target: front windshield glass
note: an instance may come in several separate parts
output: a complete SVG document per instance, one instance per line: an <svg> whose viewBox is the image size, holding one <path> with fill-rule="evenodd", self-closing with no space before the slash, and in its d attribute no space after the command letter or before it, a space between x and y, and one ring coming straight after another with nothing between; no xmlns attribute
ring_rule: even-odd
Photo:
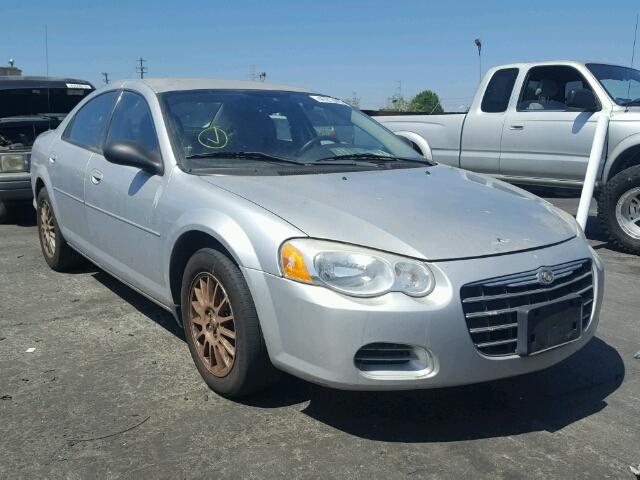
<svg viewBox="0 0 640 480"><path fill-rule="evenodd" d="M424 159L402 140L376 122L344 102L330 97L297 92L240 90L192 90L162 93L165 114L172 127L175 142L182 155L182 163L188 169L245 166L248 160L261 161L266 167L268 162L294 163L302 166L365 162L369 161L405 163L408 167L424 165Z"/></svg>
<svg viewBox="0 0 640 480"><path fill-rule="evenodd" d="M609 95L618 105L625 106L640 106L640 71L628 67L600 64L587 64L587 67L605 89Z"/></svg>
<svg viewBox="0 0 640 480"><path fill-rule="evenodd" d="M68 113L87 95L93 91L92 89L56 88L19 88L15 89L0 89L0 118L31 115L46 114L54 114L63 116Z"/></svg>

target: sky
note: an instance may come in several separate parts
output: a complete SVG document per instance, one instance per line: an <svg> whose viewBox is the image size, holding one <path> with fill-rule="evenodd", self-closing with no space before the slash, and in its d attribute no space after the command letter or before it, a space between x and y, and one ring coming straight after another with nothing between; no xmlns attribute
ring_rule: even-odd
<svg viewBox="0 0 640 480"><path fill-rule="evenodd" d="M628 65L631 60L636 14L640 9L640 1L569 1L501 2L486 0L446 2L391 0L332 0L312 1L277 0L193 1L189 0L121 1L20 1L0 0L0 65L12 58L25 75L45 75L45 24L48 32L49 75L84 79L102 86L102 72L108 72L111 79L136 77L136 58L147 59L148 76L189 76L236 79L247 79L254 64L256 72L266 71L268 81L309 87L319 92L341 98L352 98L355 91L362 108L379 108L400 89L406 99L427 88L438 93L447 111L467 107L475 93L479 72L478 52L473 39L482 38L482 70L501 63L557 59L598 60ZM640 39L636 51L636 65L640 64Z"/></svg>

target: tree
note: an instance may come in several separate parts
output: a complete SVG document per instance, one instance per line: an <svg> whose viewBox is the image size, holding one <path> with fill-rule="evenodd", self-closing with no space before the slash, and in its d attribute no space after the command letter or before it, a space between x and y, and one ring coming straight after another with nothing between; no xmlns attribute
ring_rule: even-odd
<svg viewBox="0 0 640 480"><path fill-rule="evenodd" d="M443 113L443 109L440 102L438 95L434 92L430 90L425 90L418 93L409 103L409 110L417 112L438 113Z"/></svg>

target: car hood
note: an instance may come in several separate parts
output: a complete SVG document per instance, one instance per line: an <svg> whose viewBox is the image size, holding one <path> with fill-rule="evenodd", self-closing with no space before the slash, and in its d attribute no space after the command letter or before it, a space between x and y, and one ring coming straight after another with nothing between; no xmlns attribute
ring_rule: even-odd
<svg viewBox="0 0 640 480"><path fill-rule="evenodd" d="M575 229L555 212L551 204L527 192L489 177L441 165L435 167L291 176L203 176L206 181L242 197L270 211L312 237L360 245L417 258L432 260L456 259L500 254L541 247L567 240L575 236Z"/></svg>

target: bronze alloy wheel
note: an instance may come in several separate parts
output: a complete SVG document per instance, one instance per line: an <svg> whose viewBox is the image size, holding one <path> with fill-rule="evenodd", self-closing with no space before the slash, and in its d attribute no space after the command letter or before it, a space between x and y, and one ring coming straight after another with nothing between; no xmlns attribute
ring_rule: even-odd
<svg viewBox="0 0 640 480"><path fill-rule="evenodd" d="M210 373L217 377L225 377L233 369L236 353L236 331L233 310L227 293L218 279L210 273L202 272L197 275L191 284L189 293L190 309L189 317L190 321L190 332L200 360Z"/></svg>
<svg viewBox="0 0 640 480"><path fill-rule="evenodd" d="M56 233L52 210L48 201L46 199L41 202L39 214L40 216L40 233L43 249L46 255L50 258L54 256L56 244Z"/></svg>

